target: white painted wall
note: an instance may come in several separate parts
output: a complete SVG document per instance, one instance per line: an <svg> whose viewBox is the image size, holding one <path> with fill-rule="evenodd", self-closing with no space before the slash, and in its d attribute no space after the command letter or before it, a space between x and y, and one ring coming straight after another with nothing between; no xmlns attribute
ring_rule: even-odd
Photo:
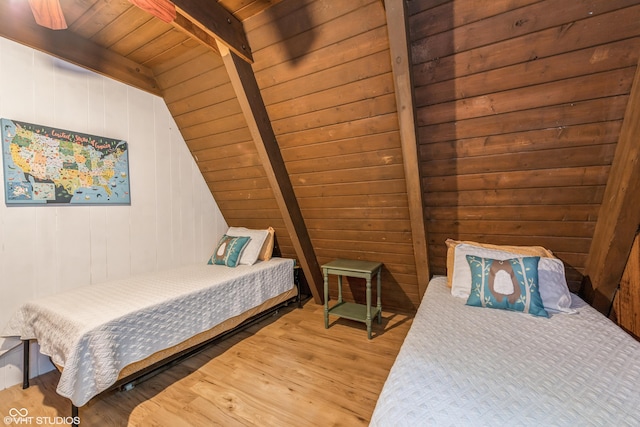
<svg viewBox="0 0 640 427"><path fill-rule="evenodd" d="M95 284L140 273L206 261L227 226L164 102L161 98L78 68L0 37L0 117L128 141L131 194L131 206L79 207L74 206L6 207L4 186L0 184L0 331L19 304L29 299L84 285ZM0 339L0 389L19 383L22 377L22 351L16 339ZM52 368L47 359L41 355L32 362L32 374L37 375Z"/></svg>

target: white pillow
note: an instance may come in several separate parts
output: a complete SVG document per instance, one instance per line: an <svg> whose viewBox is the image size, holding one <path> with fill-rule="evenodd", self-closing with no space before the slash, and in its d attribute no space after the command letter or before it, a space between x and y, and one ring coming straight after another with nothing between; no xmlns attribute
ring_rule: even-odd
<svg viewBox="0 0 640 427"><path fill-rule="evenodd" d="M230 227L226 233L229 236L245 236L250 237L249 242L243 251L240 260L240 264L249 265L255 264L257 260L265 240L269 234L269 230L256 230L243 227Z"/></svg>
<svg viewBox="0 0 640 427"><path fill-rule="evenodd" d="M545 309L571 313L576 312L570 308L571 302L571 295L567 285L562 261L556 258L540 257L538 268L538 281L540 293ZM499 260L504 260L520 256L532 256L528 255L486 248L462 243L455 247L451 294L454 296L467 299L471 289L471 271L465 255L472 255Z"/></svg>

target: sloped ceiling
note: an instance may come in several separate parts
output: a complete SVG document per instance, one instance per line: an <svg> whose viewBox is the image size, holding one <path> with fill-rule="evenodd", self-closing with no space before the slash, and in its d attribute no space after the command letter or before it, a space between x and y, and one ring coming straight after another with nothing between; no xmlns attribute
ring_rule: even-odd
<svg viewBox="0 0 640 427"><path fill-rule="evenodd" d="M627 242L625 229L637 227L640 217L627 214L638 200L631 186L611 209L600 210L611 174L628 184L638 177L632 154L615 154L626 116L635 117L630 103L640 47L639 2L619 0L595 4L532 0L484 2L481 8L472 0L406 2L406 12L401 0L338 0L219 1L214 9L202 0L176 0L178 8L217 10L212 16L165 23L123 0L60 0L69 29L57 33L37 26L25 2L0 1L0 34L163 97L229 225L257 228L275 227L281 255L300 259L316 301L320 302L320 265L337 257L383 261L383 304L389 309L415 309L430 273L445 274L445 238L477 240L499 243L545 245L564 261L572 288L578 291L586 271L609 296L618 267L609 261L614 278L604 278L600 259L624 258ZM345 298L364 300L363 282L350 281ZM222 59L220 53L230 49L232 58L249 61L250 77L245 66ZM638 133L629 125L623 141L633 141ZM238 83L251 102L238 98ZM229 66L246 75L234 78Z"/></svg>

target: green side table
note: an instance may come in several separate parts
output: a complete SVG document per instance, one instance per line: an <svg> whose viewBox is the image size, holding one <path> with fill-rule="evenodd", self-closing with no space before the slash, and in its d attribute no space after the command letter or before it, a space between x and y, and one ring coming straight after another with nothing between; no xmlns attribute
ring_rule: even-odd
<svg viewBox="0 0 640 427"><path fill-rule="evenodd" d="M325 328L329 327L329 314L366 323L367 328L368 338L371 339L371 330L372 318L376 316L379 324L381 323L381 275L382 263L362 260L354 260L338 259L322 265L324 280L324 310ZM362 278L366 279L366 305L362 304L352 303L343 301L342 290L342 280L343 276ZM328 275L333 274L338 276L338 301L333 307L329 307L329 298ZM375 308L371 308L371 284L373 276L377 276L377 303Z"/></svg>

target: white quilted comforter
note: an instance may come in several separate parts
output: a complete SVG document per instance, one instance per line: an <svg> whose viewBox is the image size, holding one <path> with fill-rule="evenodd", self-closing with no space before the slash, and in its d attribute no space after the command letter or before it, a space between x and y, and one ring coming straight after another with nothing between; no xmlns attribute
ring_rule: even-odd
<svg viewBox="0 0 640 427"><path fill-rule="evenodd" d="M572 305L579 314L552 314L550 319L501 310L466 306L464 300L452 297L444 276L432 280L380 396L371 420L373 426L640 426L640 344L575 295Z"/></svg>
<svg viewBox="0 0 640 427"><path fill-rule="evenodd" d="M114 384L122 368L131 363L141 360L158 351L177 344L267 300L293 288L293 260L273 258L269 261L259 262L252 266L240 265L234 268L205 264L154 273L98 285L86 286L26 303L14 314L1 336L18 336L24 339L37 339L42 353L51 357L54 363L64 367L57 389L59 394L68 398L77 406L82 406L94 396Z"/></svg>

